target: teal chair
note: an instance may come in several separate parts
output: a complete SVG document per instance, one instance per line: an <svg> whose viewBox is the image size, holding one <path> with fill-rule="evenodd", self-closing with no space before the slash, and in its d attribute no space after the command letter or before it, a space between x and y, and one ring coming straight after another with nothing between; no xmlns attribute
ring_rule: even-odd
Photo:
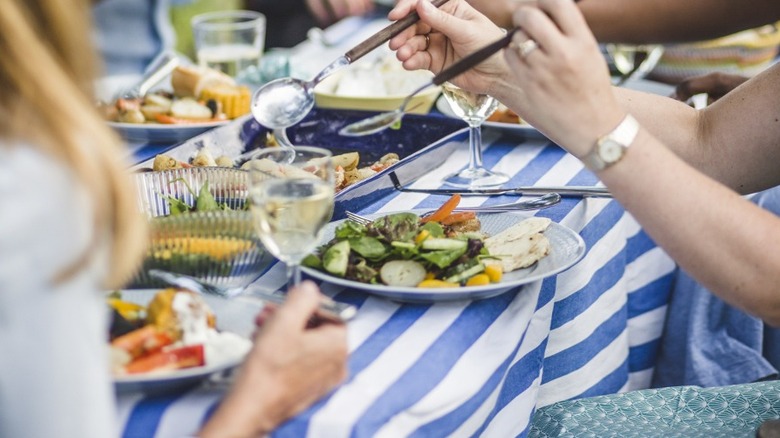
<svg viewBox="0 0 780 438"><path fill-rule="evenodd" d="M754 437L757 429L765 420L780 418L780 380L714 388L687 386L644 390L561 402L539 409L534 416L529 437L644 437Z"/></svg>

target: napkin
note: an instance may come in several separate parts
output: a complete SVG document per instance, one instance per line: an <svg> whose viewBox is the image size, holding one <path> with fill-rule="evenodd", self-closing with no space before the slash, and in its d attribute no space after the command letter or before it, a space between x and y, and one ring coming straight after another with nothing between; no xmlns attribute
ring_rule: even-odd
<svg viewBox="0 0 780 438"><path fill-rule="evenodd" d="M677 280L669 306L665 330L653 381L653 387L677 386L681 385L718 386L737 384L776 378L780 367L780 331L765 324L761 320L725 303L683 271L678 271ZM752 201L780 216L780 186L753 196Z"/></svg>

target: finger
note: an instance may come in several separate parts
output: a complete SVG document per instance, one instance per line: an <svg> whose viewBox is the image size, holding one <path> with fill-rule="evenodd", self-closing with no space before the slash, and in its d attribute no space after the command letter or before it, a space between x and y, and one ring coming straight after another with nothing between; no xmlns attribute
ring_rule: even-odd
<svg viewBox="0 0 780 438"><path fill-rule="evenodd" d="M349 16L349 2L345 0L322 0L326 7L326 9L330 10L334 19L333 21Z"/></svg>
<svg viewBox="0 0 780 438"><path fill-rule="evenodd" d="M393 8L388 14L388 20L395 21L405 17L410 13L415 10L417 0L399 0Z"/></svg>
<svg viewBox="0 0 780 438"><path fill-rule="evenodd" d="M514 24L521 29L527 38L521 40L523 34L516 34L513 38L513 43L519 45L526 39L532 39L536 41L539 46L538 50L551 53L555 52L557 48L562 47L565 43L564 38L557 27L546 14L539 9L530 7L521 7L515 12L513 20Z"/></svg>
<svg viewBox="0 0 780 438"><path fill-rule="evenodd" d="M325 0L307 0L307 5L311 13L317 22L321 25L327 25L331 19L327 9L324 3Z"/></svg>
<svg viewBox="0 0 780 438"><path fill-rule="evenodd" d="M281 324L302 329L306 327L310 318L313 316L321 300L321 295L316 285L310 281L304 281L300 285L289 290L284 304L276 311L276 319Z"/></svg>
<svg viewBox="0 0 780 438"><path fill-rule="evenodd" d="M255 317L255 325L260 327L276 312L277 308L275 304L267 303L258 313Z"/></svg>
<svg viewBox="0 0 780 438"><path fill-rule="evenodd" d="M547 14L557 26L564 35L575 37L585 37L591 34L590 30L582 14L573 1L569 0L539 0L537 3L538 8Z"/></svg>
<svg viewBox="0 0 780 438"><path fill-rule="evenodd" d="M419 0L417 4L417 11L423 21L428 24L431 28L436 29L446 35L456 34L464 29L468 24L463 20L434 6L428 0Z"/></svg>
<svg viewBox="0 0 780 438"><path fill-rule="evenodd" d="M417 24L406 29L401 32L390 40L388 47L392 50L398 50L406 44L409 40L413 38L417 35L421 35L426 34L431 32L431 28L427 24L418 22Z"/></svg>

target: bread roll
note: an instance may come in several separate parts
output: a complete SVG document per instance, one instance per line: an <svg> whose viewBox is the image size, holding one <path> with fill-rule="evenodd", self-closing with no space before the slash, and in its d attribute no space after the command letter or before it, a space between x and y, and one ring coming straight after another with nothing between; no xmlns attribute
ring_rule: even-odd
<svg viewBox="0 0 780 438"><path fill-rule="evenodd" d="M173 72L171 76L171 81L174 93L178 97L189 97L200 98L201 93L205 88L223 85L235 86L235 82L233 78L219 71L203 67L187 66L178 66Z"/></svg>

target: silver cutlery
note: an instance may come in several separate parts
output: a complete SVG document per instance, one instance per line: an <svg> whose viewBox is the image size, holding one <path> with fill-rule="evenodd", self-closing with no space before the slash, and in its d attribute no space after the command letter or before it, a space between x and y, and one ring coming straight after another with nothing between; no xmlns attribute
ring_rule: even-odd
<svg viewBox="0 0 780 438"><path fill-rule="evenodd" d="M466 207L459 207L453 211L470 211L482 213L499 213L517 211L523 211L536 210L549 207L559 203L562 197L555 193L549 193L541 197L529 200L523 200L510 203L484 206ZM347 218L364 226L373 222L372 219L362 216L353 212L347 211L346 214ZM435 212L437 210L431 210L421 215L421 217L425 217Z"/></svg>
<svg viewBox="0 0 780 438"><path fill-rule="evenodd" d="M235 299L255 303L259 301L265 304L281 305L286 298L255 288L236 287L232 288L225 288L209 284L191 276L154 269L148 271L149 275L171 285L205 295L217 296L226 299ZM352 305L338 302L326 297L316 312L317 317L327 321L338 322L345 322L353 318L357 312L357 308Z"/></svg>

